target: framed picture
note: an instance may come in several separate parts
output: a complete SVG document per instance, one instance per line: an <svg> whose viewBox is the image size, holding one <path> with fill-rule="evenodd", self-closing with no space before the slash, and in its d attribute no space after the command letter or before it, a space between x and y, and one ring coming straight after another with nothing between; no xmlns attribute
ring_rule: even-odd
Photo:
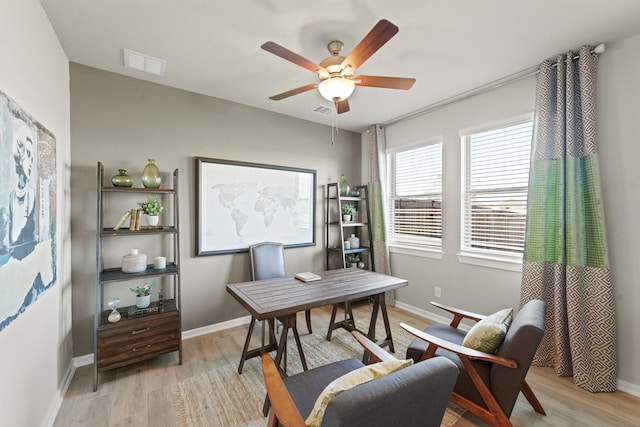
<svg viewBox="0 0 640 427"><path fill-rule="evenodd" d="M57 227L56 208L57 191L56 140L53 134L6 94L0 91L0 282L0 332L16 319L57 282L56 231Z"/></svg>
<svg viewBox="0 0 640 427"><path fill-rule="evenodd" d="M195 157L197 195L196 210L197 221L196 252L197 256L224 254L248 251L248 247L253 244L266 241L281 242L287 247L298 247L315 245L316 170L313 170L209 158Z"/></svg>

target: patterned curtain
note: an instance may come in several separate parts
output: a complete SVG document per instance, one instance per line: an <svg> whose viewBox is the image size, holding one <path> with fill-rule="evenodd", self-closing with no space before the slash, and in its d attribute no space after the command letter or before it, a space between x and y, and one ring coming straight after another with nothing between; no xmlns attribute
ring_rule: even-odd
<svg viewBox="0 0 640 427"><path fill-rule="evenodd" d="M372 234L371 239L371 244L373 248L373 264L376 272L386 274L390 274L390 268L388 252L388 247L386 243L385 220L386 209L385 208L385 198L383 182L386 169L386 145L384 129L381 125L373 125L368 129L369 155L369 174L368 193L370 208L370 216L369 221L371 225ZM386 303L389 305L395 305L395 294L393 290L386 293Z"/></svg>
<svg viewBox="0 0 640 427"><path fill-rule="evenodd" d="M556 62L546 61L541 65L537 83L534 138L529 182L528 211L521 296L522 305L531 299L540 298L547 302L545 335L534 360L536 366L553 366L558 376L573 376L575 384L591 392L615 392L617 372L614 301L609 266L599 168L595 103L597 64L597 56L591 53L591 46L581 47L576 61L573 53L558 57Z"/></svg>

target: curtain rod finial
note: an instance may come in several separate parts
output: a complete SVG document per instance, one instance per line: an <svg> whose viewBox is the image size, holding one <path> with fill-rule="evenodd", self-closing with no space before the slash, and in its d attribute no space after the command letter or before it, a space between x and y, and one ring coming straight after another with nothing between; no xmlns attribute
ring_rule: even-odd
<svg viewBox="0 0 640 427"><path fill-rule="evenodd" d="M605 51L605 45L604 43L600 43L594 48L594 52L598 54L604 53Z"/></svg>

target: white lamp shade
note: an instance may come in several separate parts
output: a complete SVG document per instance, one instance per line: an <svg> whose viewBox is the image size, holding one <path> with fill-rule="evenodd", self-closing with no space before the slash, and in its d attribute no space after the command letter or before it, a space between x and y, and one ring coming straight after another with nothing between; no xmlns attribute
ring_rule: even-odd
<svg viewBox="0 0 640 427"><path fill-rule="evenodd" d="M352 80L341 77L332 77L321 82L318 87L320 94L326 99L330 101L341 101L349 97L354 90L355 84Z"/></svg>

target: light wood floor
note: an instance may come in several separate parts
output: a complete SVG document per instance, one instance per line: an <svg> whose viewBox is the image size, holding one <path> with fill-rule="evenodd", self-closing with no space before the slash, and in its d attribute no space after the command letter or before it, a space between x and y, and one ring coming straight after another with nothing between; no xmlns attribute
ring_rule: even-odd
<svg viewBox="0 0 640 427"><path fill-rule="evenodd" d="M76 371L54 425L60 427L91 426L117 426L156 427L177 425L170 394L166 392L168 385L207 371L219 358L235 351L239 357L246 334L247 327L238 327L190 339L183 341L183 366L177 365L177 354L164 355L153 360L99 374L98 392L92 392L92 366L81 367ZM511 421L515 427L534 426L640 426L640 399L624 392L592 394L573 385L570 378L558 378L550 368L531 368L527 379L548 414L544 416L535 413L521 395L512 414ZM428 323L425 319L391 306L389 312L391 324L403 322L422 328ZM311 311L314 330L326 330L331 309L324 307ZM467 412L456 427L483 426L488 425ZM353 310L356 318L369 316L367 304L363 304ZM307 332L301 317L301 335ZM397 356L402 358L404 349L397 349Z"/></svg>

